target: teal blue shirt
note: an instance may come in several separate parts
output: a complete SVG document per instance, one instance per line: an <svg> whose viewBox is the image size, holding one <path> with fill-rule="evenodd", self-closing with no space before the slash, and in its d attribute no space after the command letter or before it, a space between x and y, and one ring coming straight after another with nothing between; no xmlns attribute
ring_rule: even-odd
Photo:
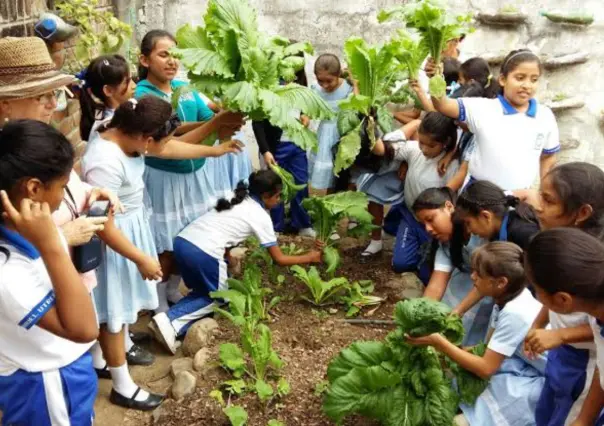
<svg viewBox="0 0 604 426"><path fill-rule="evenodd" d="M214 115L197 92L193 91L182 94L179 100L177 112L179 119L184 122L209 121ZM194 172L201 168L205 162L204 158L192 160L169 160L150 157L146 157L145 162L147 166L168 172L179 173L189 173ZM171 101L171 94L166 94L146 79L140 81L137 85L135 92L135 97L138 98L151 94L162 98L169 102ZM174 79L171 83L172 92L181 86L185 86L188 84Z"/></svg>

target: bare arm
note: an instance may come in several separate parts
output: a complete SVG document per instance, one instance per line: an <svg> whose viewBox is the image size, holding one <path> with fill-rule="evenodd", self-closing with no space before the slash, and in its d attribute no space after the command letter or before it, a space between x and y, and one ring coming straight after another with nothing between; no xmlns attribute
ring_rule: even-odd
<svg viewBox="0 0 604 426"><path fill-rule="evenodd" d="M153 143L149 144L147 155L167 159L193 159L209 157L218 157L228 153L237 153L241 151L242 144L237 141L231 141L215 146L194 145L189 143L181 142L177 140L171 139L165 143Z"/></svg>
<svg viewBox="0 0 604 426"><path fill-rule="evenodd" d="M432 102L425 91L421 86L417 80L411 80L410 83L411 88L413 89L421 103L423 108L427 112L436 111Z"/></svg>
<svg viewBox="0 0 604 426"><path fill-rule="evenodd" d="M423 296L437 301L441 300L446 290L451 274L451 272L433 271L428 284L424 292Z"/></svg>
<svg viewBox="0 0 604 426"><path fill-rule="evenodd" d="M551 170L551 168L555 166L557 159L557 155L555 154L542 154L540 158L540 178L543 179L546 174Z"/></svg>
<svg viewBox="0 0 604 426"><path fill-rule="evenodd" d="M419 118L421 114L420 111L419 111L415 109L411 109L413 110L402 111L398 111L393 113L394 118L398 121L404 124L406 124Z"/></svg>
<svg viewBox="0 0 604 426"><path fill-rule="evenodd" d="M457 100L452 99L445 97L439 99L432 96L432 102L436 111L440 112L446 116L454 119L458 119L460 114L459 106Z"/></svg>
<svg viewBox="0 0 604 426"><path fill-rule="evenodd" d="M570 426L583 426L594 425L604 405L604 391L600 384L599 369L596 368L588 394L584 402L580 413L576 420Z"/></svg>
<svg viewBox="0 0 604 426"><path fill-rule="evenodd" d="M460 166L460 167L454 176L447 182L446 186L450 188L454 191L459 191L463 185L467 176L468 170L468 161L463 161Z"/></svg>
<svg viewBox="0 0 604 426"><path fill-rule="evenodd" d="M482 296L476 288L472 288L466 296L460 303L453 311L455 313L461 317L468 311L474 307L482 298Z"/></svg>
<svg viewBox="0 0 604 426"><path fill-rule="evenodd" d="M206 123L202 122L183 122L177 129L175 133L176 137L177 136L183 135L196 129Z"/></svg>
<svg viewBox="0 0 604 426"><path fill-rule="evenodd" d="M288 266L300 264L319 263L321 262L321 251L313 250L305 254L294 256L285 255L281 250L279 246L275 245L268 248L269 253L273 259L276 263L282 266Z"/></svg>
<svg viewBox="0 0 604 426"><path fill-rule="evenodd" d="M549 310L547 307L543 306L535 319L531 328L537 329L538 328L545 328L549 323Z"/></svg>

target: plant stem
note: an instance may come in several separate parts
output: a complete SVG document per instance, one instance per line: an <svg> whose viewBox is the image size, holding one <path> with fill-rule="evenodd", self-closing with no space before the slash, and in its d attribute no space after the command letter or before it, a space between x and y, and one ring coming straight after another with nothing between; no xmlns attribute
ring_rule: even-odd
<svg viewBox="0 0 604 426"><path fill-rule="evenodd" d="M390 326L394 326L396 325L395 321L391 320L379 320L357 319L342 319L344 320L339 320L339 321L351 324L364 325L375 325Z"/></svg>

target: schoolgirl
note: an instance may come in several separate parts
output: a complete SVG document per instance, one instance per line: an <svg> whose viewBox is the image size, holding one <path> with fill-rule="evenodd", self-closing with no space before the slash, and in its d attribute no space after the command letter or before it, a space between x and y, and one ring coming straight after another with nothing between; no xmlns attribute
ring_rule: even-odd
<svg viewBox="0 0 604 426"><path fill-rule="evenodd" d="M97 380L88 351L99 334L93 303L69 256L65 239L61 237L51 218L51 212L58 208L64 198L64 188L69 180L74 160L74 152L71 144L62 134L45 123L31 120L16 120L3 127L0 133L0 185L3 215L0 231L0 394L0 410L3 424L48 426L53 425L92 425L94 414L93 408L97 391Z"/></svg>
<svg viewBox="0 0 604 426"><path fill-rule="evenodd" d="M145 154L160 156L164 158L196 158L202 156L220 155L238 150L238 144L232 141L217 147L199 146L172 140L171 136L180 123L177 117L173 116L170 104L154 96L147 96L138 101L133 99L126 102L117 109L111 121L102 125L97 138L82 159L82 170L85 180L91 184L108 188L117 193L126 213L115 215L115 226L135 246L148 256L156 257L156 250L147 213L143 206ZM106 334L104 353L113 382L110 400L115 404L143 410L152 409L161 403L162 396L148 393L135 385L128 373L122 333L126 324L135 324L139 310L156 308L158 301L154 286L156 281L145 275L141 276L136 264L111 248L106 248L105 259L98 272L99 282L94 294L102 334Z"/></svg>
<svg viewBox="0 0 604 426"><path fill-rule="evenodd" d="M271 169L251 173L248 185L241 181L236 190L235 196L230 202L222 198L214 209L193 222L182 231L175 240L175 258L180 269L185 283L191 292L167 312L155 315L150 327L158 339L172 353L176 353L176 338L183 335L194 322L213 312L214 304L209 292L227 289L227 266L224 258L227 251L252 235L256 236L278 265L321 263L321 252L314 250L306 254L295 256L284 255L278 246L270 216L267 211L279 204L282 185L281 179Z"/></svg>
<svg viewBox="0 0 604 426"><path fill-rule="evenodd" d="M337 126L337 120L335 119L321 121L317 132L318 141L318 152L309 154L310 174L310 184L313 189L320 190L329 190L334 188L335 178L333 171L334 165L334 148L339 141L340 137ZM339 110L339 101L346 99L353 91L353 87L342 76L342 69L338 57L332 54L322 54L317 59L314 66L314 70L318 85L312 87L328 104L336 115Z"/></svg>
<svg viewBox="0 0 604 426"><path fill-rule="evenodd" d="M569 424L576 418L588 392L595 365L595 351L591 329L588 324L589 316L585 313L559 314L544 307L525 340L525 350L530 354L548 351L548 362L545 374L546 380L540 401L538 405L536 418L538 426ZM604 201L601 195L604 190L604 172L596 166L587 163L575 162L554 167L542 180L540 205L537 210L540 223L544 230L562 227L575 227L602 240L604 236Z"/></svg>
<svg viewBox="0 0 604 426"><path fill-rule="evenodd" d="M407 337L409 343L419 345L430 345L456 362L462 367L480 377L489 381L488 386L472 406L461 404L460 408L470 425L492 426L511 425L534 425L534 411L544 380L542 374L545 364L545 358L538 358L530 361L523 357L522 345L524 338L541 307L540 303L534 299L525 286L525 272L523 266L523 251L515 244L509 242L495 241L479 247L472 255L472 276L475 286L482 295L492 297L495 302L492 315L486 351L483 356L474 355L462 348L456 346L438 333L418 338Z"/></svg>
<svg viewBox="0 0 604 426"><path fill-rule="evenodd" d="M164 281L158 284L158 291L160 302L159 311L164 311L168 309L167 301L177 302L181 297L177 287L182 279L174 267L172 256L174 238L185 226L214 206L218 199L232 192L229 175L217 176L226 169L224 164L201 158L189 160L178 160L147 157L144 181L149 197L148 203L155 213L151 218L154 230L155 243L164 272ZM139 80L135 93L137 98L147 95L153 95L170 102L173 92L188 84L175 79L179 63L169 51L175 46L175 39L170 33L162 30L152 30L146 34L141 43L141 51L139 71ZM177 113L183 125L177 130L177 134L186 133L193 129L204 131L200 123L210 120L214 115L199 94L194 91L186 91L179 97ZM243 124L240 114L225 112L217 115L224 124L217 132L225 139ZM191 142L198 143L210 136L210 132Z"/></svg>
<svg viewBox="0 0 604 426"><path fill-rule="evenodd" d="M604 294L604 245L600 240L577 228L557 228L544 231L536 235L529 244L526 255L527 276L536 289L537 297L551 311L565 315L576 313L585 313L589 315L589 321L597 353L596 360L596 369L592 378L587 377L585 357L573 357L571 352L567 351L556 375L549 375L549 386L543 390L547 393L548 405L552 413L544 413L545 405L540 407L536 416L537 424L558 425L567 424L576 425L604 425L604 417L601 413L604 407L604 376L600 373L604 368L604 312L603 308ZM590 387L579 412L566 416L573 403L569 396L576 398L583 392L585 383ZM562 387L568 387L564 395L560 393ZM545 397L542 393L541 404ZM558 395L564 396L559 400Z"/></svg>
<svg viewBox="0 0 604 426"><path fill-rule="evenodd" d="M440 99L432 98L436 109L447 116L466 123L469 129L475 136L475 149L469 163L468 180L489 180L505 190L524 190L532 185L537 177L543 177L555 162L555 155L560 149L558 129L554 115L548 107L539 104L534 98L541 72L541 64L539 58L529 50L518 50L510 53L503 62L499 79L503 92L497 99L476 99L462 98L454 100L444 97Z"/></svg>
<svg viewBox="0 0 604 426"><path fill-rule="evenodd" d="M489 297L482 298L479 303L466 307L459 305L467 296L475 290L471 275L470 263L471 253L486 241L475 235L471 235L460 220L455 219L455 211L456 195L449 187L427 189L420 194L413 205L413 212L433 239L431 261L434 265L432 273L423 296L444 302L462 317L465 333L463 345L468 346L477 344L485 339L493 306L493 300Z"/></svg>
<svg viewBox="0 0 604 426"><path fill-rule="evenodd" d="M445 155L455 147L457 135L457 128L452 120L437 112L429 112L424 117L419 128L419 141L406 141L400 140L395 143L386 144L381 140L377 140L373 152L377 155L384 155L388 158L408 162L408 170L404 186L404 203L400 203L391 209L389 215L397 215L400 219L396 233L396 240L393 255L393 270L398 273L404 272L419 271L419 275L423 282L427 282L430 274L429 265L422 261L422 247L427 246L430 240L430 236L412 213L412 206L419 194L425 189L444 186L448 179L456 172L458 164L455 160L449 167L445 175L441 177L438 171L438 163ZM384 228L388 233L390 228Z"/></svg>

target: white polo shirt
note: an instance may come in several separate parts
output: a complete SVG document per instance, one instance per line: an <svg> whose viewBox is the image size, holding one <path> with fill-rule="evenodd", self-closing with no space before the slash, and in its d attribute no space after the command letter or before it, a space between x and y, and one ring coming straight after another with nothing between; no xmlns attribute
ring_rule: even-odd
<svg viewBox="0 0 604 426"><path fill-rule="evenodd" d="M250 236L255 235L263 247L270 247L277 244L277 240L270 215L259 202L248 196L243 202L234 206L229 210L219 212L214 209L206 213L187 226L178 236L190 242L206 253L220 260L224 258L225 248L236 246Z"/></svg>
<svg viewBox="0 0 604 426"><path fill-rule="evenodd" d="M81 344L57 336L37 326L42 317L55 305L55 293L49 276L42 259L37 251L30 243L14 232L3 230L7 235L0 240L0 246L9 251L9 256L0 252L0 376L9 376L19 369L29 372L42 372L59 369L70 364L87 352L94 342Z"/></svg>
<svg viewBox="0 0 604 426"><path fill-rule="evenodd" d="M560 150L558 127L553 113L549 108L532 99L526 113L519 113L502 95L495 99L477 98L461 98L457 99L460 111L459 120L467 123L470 130L475 136L475 148L469 164L469 177L478 180L488 180L506 190L530 188L539 174L540 160L541 154L553 154Z"/></svg>
<svg viewBox="0 0 604 426"><path fill-rule="evenodd" d="M596 364L598 368L599 372L600 385L604 390L604 344L603 327L599 325L597 319L590 316L589 320L592 330L597 353L597 359Z"/></svg>

